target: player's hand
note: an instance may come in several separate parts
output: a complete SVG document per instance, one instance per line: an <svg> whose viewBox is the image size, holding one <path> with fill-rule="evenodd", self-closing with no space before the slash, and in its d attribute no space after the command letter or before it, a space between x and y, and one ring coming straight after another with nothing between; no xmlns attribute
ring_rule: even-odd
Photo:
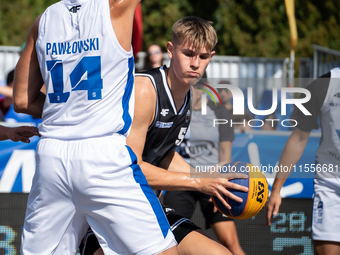
<svg viewBox="0 0 340 255"><path fill-rule="evenodd" d="M26 143L30 143L30 142L29 138L36 135L39 136L40 136L38 128L30 126L19 126L21 127L8 128L6 133L7 133L8 140L9 139L15 142L20 141Z"/></svg>
<svg viewBox="0 0 340 255"><path fill-rule="evenodd" d="M267 226L269 227L271 224L271 219L272 217L277 215L279 211L279 208L281 204L282 200L280 193L281 192L272 192L270 196L269 200L267 204L267 211L266 218Z"/></svg>
<svg viewBox="0 0 340 255"><path fill-rule="evenodd" d="M207 173L199 174L200 178L196 178L195 180L198 185L198 191L206 194L215 196L223 203L225 207L231 209L231 206L227 203L223 197L223 195L229 198L241 203L243 200L239 197L230 192L228 189L240 190L241 191L248 192L248 187L243 186L235 183L230 182L231 179L247 179L249 175L241 173L222 173L218 170L218 166L222 166L227 162L222 162L216 166L215 165L215 170L213 169Z"/></svg>

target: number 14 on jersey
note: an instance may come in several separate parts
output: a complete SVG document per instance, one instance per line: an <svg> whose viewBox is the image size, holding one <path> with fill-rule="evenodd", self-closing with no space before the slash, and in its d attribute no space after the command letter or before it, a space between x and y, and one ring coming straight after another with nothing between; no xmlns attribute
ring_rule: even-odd
<svg viewBox="0 0 340 255"><path fill-rule="evenodd" d="M102 98L102 94L101 91L103 87L101 76L101 61L100 56L84 56L72 71L70 74L71 91L86 90L88 95L88 100L98 100ZM63 65L62 60L46 60L47 69L51 74L51 78L54 92L48 94L51 103L65 103L68 99L70 95L70 92L64 92Z"/></svg>

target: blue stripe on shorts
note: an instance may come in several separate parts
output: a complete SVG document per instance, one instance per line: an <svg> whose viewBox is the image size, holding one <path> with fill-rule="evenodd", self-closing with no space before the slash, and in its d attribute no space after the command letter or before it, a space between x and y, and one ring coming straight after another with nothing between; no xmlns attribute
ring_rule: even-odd
<svg viewBox="0 0 340 255"><path fill-rule="evenodd" d="M152 208L155 214L164 237L165 238L170 228L169 224L165 216L159 201L155 194L147 182L147 181L140 167L137 163L137 158L135 154L129 146L126 146L129 152L131 158L132 164L129 166L133 169L133 173L135 181L140 184L140 186L143 192L151 205Z"/></svg>

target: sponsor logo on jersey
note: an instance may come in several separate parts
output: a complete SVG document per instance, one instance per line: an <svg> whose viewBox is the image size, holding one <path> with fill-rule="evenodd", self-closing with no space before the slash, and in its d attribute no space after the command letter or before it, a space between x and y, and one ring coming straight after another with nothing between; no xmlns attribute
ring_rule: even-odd
<svg viewBox="0 0 340 255"><path fill-rule="evenodd" d="M334 97L340 98L340 92L339 92L335 94L334 93Z"/></svg>
<svg viewBox="0 0 340 255"><path fill-rule="evenodd" d="M80 10L81 5L76 5L78 6L73 6L73 7L68 10L73 13L77 13L78 10Z"/></svg>
<svg viewBox="0 0 340 255"><path fill-rule="evenodd" d="M173 122L163 122L157 121L156 123L156 127L161 128L171 128L173 124Z"/></svg>
<svg viewBox="0 0 340 255"><path fill-rule="evenodd" d="M165 117L169 112L169 109L162 109L162 112L161 110L160 114Z"/></svg>
<svg viewBox="0 0 340 255"><path fill-rule="evenodd" d="M186 114L185 122L187 123L190 119L190 110L188 110Z"/></svg>
<svg viewBox="0 0 340 255"><path fill-rule="evenodd" d="M165 208L165 212L168 213L166 212L175 211L171 208Z"/></svg>

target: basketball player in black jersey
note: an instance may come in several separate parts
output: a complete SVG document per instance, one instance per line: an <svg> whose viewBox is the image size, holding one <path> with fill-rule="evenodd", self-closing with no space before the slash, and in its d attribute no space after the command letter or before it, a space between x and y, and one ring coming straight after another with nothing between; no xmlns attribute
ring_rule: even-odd
<svg viewBox="0 0 340 255"><path fill-rule="evenodd" d="M213 49L217 42L216 32L209 22L196 17L187 17L176 22L173 27L173 41L167 43L167 52L171 60L169 68L162 67L135 75L135 111L131 131L126 142L133 150L138 158L138 162L150 186L155 189L164 190L195 190L222 198L222 193L237 201L241 200L229 192L226 188L230 188L247 191L245 187L228 182L233 178L246 178L245 174L229 174L227 178L190 178L190 167L174 149L182 142L188 127L190 119L190 106L191 102L190 85L200 80L214 53ZM225 247L206 236L203 231L189 220L177 214L170 208L163 206L164 210L178 243L179 254L205 255L210 254L231 254ZM81 249L82 254L103 254L94 235L89 231L84 239ZM225 201L225 206L229 206Z"/></svg>

